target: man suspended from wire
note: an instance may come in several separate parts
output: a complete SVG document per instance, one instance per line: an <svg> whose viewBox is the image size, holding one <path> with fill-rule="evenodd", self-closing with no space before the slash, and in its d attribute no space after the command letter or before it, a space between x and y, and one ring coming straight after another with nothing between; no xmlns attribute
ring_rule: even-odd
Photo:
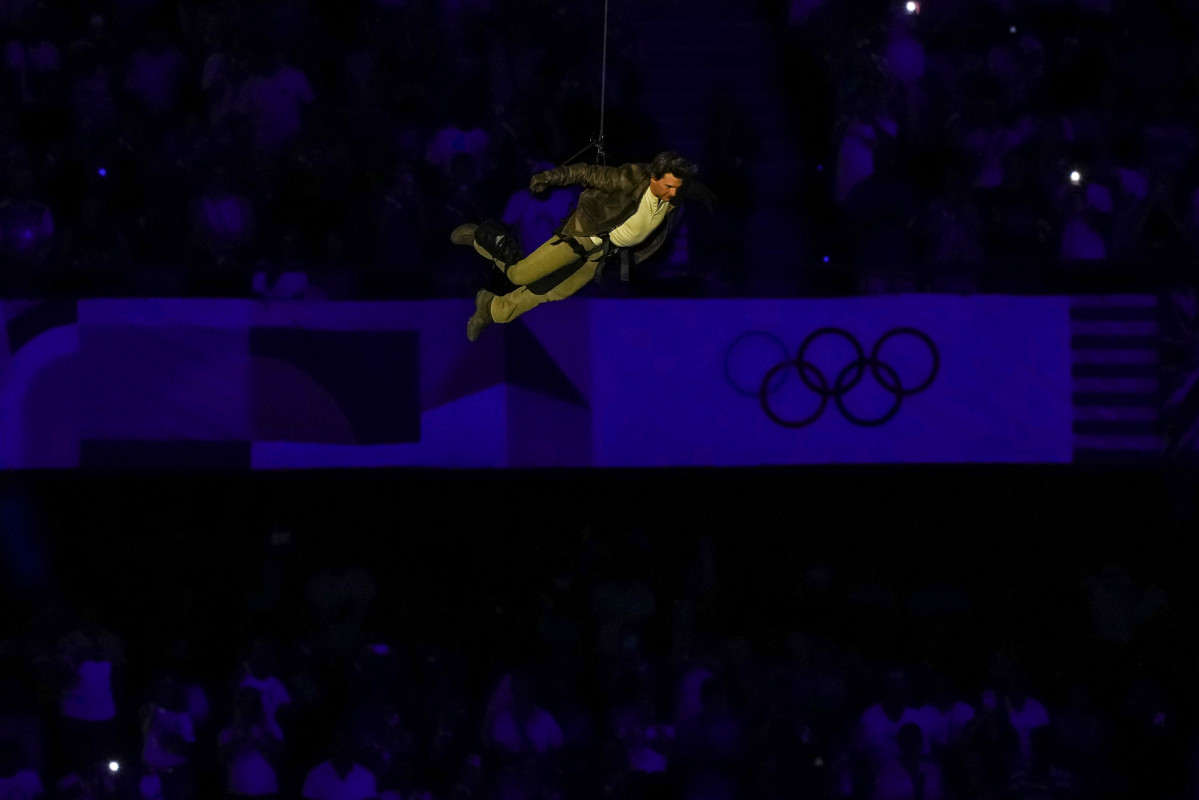
<svg viewBox="0 0 1199 800"><path fill-rule="evenodd" d="M647 163L632 163L614 167L576 163L537 173L530 181L530 190L537 194L551 187L584 186L576 207L550 239L523 258L511 229L495 220L459 225L450 236L457 245L470 245L499 269L514 289L502 295L482 288L475 295L475 311L467 324L467 339L476 341L484 328L494 323L508 323L544 302L561 300L576 293L592 279L607 259L619 254L638 264L659 250L672 228L677 227L675 214L684 198L694 198L711 206L712 194L695 180L697 166L674 152L666 150Z"/></svg>

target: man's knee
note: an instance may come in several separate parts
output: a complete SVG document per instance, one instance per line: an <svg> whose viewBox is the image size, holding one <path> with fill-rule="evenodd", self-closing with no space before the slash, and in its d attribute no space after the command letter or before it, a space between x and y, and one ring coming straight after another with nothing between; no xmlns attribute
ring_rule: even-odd
<svg viewBox="0 0 1199 800"><path fill-rule="evenodd" d="M505 276L510 283L517 286L527 286L530 282L526 279L522 279L518 271L514 271L510 268L505 271Z"/></svg>

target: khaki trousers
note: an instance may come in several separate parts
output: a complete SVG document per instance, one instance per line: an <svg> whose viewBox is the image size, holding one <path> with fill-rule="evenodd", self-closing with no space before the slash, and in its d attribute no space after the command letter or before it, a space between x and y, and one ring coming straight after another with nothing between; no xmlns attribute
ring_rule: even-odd
<svg viewBox="0 0 1199 800"><path fill-rule="evenodd" d="M507 269L507 278L513 283L519 285L517 289L505 295L495 297L491 304L491 313L495 323L508 323L544 302L562 300L578 292L594 277L598 261L602 255L602 247L597 249L581 264L579 256L570 245L557 239L551 239ZM597 247L588 239L575 239L586 251ZM492 255L475 242L475 249L488 260L496 261Z"/></svg>

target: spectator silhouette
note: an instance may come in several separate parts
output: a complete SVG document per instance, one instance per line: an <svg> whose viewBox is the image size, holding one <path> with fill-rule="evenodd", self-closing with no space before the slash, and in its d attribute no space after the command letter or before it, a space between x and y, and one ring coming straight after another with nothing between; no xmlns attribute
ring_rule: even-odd
<svg viewBox="0 0 1199 800"><path fill-rule="evenodd" d="M898 136L897 122L876 111L876 99L863 89L849 98L846 108L839 118L836 126L835 139L837 143L834 197L837 203L846 203L852 189L871 175L874 171L874 153L881 141Z"/></svg>
<svg viewBox="0 0 1199 800"><path fill-rule="evenodd" d="M946 167L938 194L927 205L924 223L925 249L929 269L936 275L954 274L977 280L985 257L982 241L984 234L984 217L971 189L969 175L963 163L951 164Z"/></svg>
<svg viewBox="0 0 1199 800"><path fill-rule="evenodd" d="M140 44L131 50L125 64L123 86L124 95L154 126L155 130L162 131L169 125L178 123L184 100L189 69L189 64L181 48L163 22L149 25Z"/></svg>
<svg viewBox="0 0 1199 800"><path fill-rule="evenodd" d="M1137 205L1135 215L1136 235L1143 248L1141 256L1158 265L1169 265L1187 261L1194 256L1193 243L1195 239L1194 229L1188 227L1189 215L1184 211L1185 202L1180 196L1181 188L1178 174L1167 169L1158 169L1150 174L1147 197Z"/></svg>
<svg viewBox="0 0 1199 800"><path fill-rule="evenodd" d="M1010 722L1018 737L1021 758L1025 763L1031 756L1029 737L1034 728L1050 725L1050 718L1046 706L1038 699L1031 695L1031 678L1026 667L1014 663L1003 680L1003 702Z"/></svg>
<svg viewBox="0 0 1199 800"><path fill-rule="evenodd" d="M98 762L67 773L55 781L53 796L62 800L118 800L138 794L149 794L153 798L152 792L156 790L152 782L142 785L137 771L118 764L118 769L114 771L111 767L111 762L105 759Z"/></svg>
<svg viewBox="0 0 1199 800"><path fill-rule="evenodd" d="M921 198L903 169L897 142L883 138L875 147L872 173L853 187L846 198L845 207L853 258L861 276L860 290L868 294L876 294L917 290L916 271L920 254L918 250L919 216Z"/></svg>
<svg viewBox="0 0 1199 800"><path fill-rule="evenodd" d="M1024 798L1074 798L1087 795L1075 776L1067 769L1060 765L1055 756L1055 744L1050 726L1035 727L1029 734L1029 758L1027 766L1014 770L1008 782L1009 797Z"/></svg>
<svg viewBox="0 0 1199 800"><path fill-rule="evenodd" d="M424 153L426 162L441 172L444 177L453 179L453 159L460 154L469 155L480 176L486 176L491 137L483 128L481 102L469 89L461 88L455 92L451 104L448 123L433 132Z"/></svg>
<svg viewBox="0 0 1199 800"><path fill-rule="evenodd" d="M1080 779L1093 785L1099 785L1103 775L1110 767L1111 734L1109 721L1096 704L1093 690L1087 681L1080 677L1071 681L1067 688L1063 705L1055 711L1051 724L1056 750L1062 766L1075 772Z"/></svg>
<svg viewBox="0 0 1199 800"><path fill-rule="evenodd" d="M1026 145L1008 150L1002 157L1002 179L999 185L981 195L981 207L985 220L985 249L994 268L987 284L997 290L1020 291L1025 288L1035 289L1039 286L1041 268L1056 256L1051 239L1053 213L1035 178L1033 160L1036 154L1034 148Z"/></svg>
<svg viewBox="0 0 1199 800"><path fill-rule="evenodd" d="M38 199L36 179L31 168L19 166L11 177L9 194L0 204L0 249L6 260L6 269L10 276L15 274L26 280L40 277L49 265L48 260L55 246L55 217L50 207Z"/></svg>
<svg viewBox="0 0 1199 800"><path fill-rule="evenodd" d="M944 672L938 671L932 674L928 691L927 702L920 710L922 717L921 727L926 737L926 748L942 757L957 756L964 742L965 730L977 713L972 705L957 697L952 681Z"/></svg>
<svg viewBox="0 0 1199 800"><path fill-rule="evenodd" d="M23 757L22 748L18 741L8 738L0 738L0 796L10 800L37 800L46 794L42 779L37 770Z"/></svg>
<svg viewBox="0 0 1199 800"><path fill-rule="evenodd" d="M75 57L70 61L66 92L66 103L69 131L82 143L93 146L117 134L120 129L120 113L115 85L118 53L115 47L111 50L99 43L93 44L80 45Z"/></svg>
<svg viewBox="0 0 1199 800"><path fill-rule="evenodd" d="M334 736L328 759L314 766L307 772L300 795L307 800L373 800L378 797L377 779L374 773L356 760L353 744L347 732L343 731Z"/></svg>
<svg viewBox="0 0 1199 800"><path fill-rule="evenodd" d="M429 653L427 657L428 672L421 684L426 688L421 708L426 723L423 727L425 733L420 742L419 758L429 770L448 775L460 768L469 751L480 741L470 711L466 689L465 667L458 663L458 657L451 653Z"/></svg>
<svg viewBox="0 0 1199 800"><path fill-rule="evenodd" d="M899 753L898 732L905 724L912 723L918 726L924 721L921 713L912 704L910 680L906 672L900 669L891 669L885 677L882 699L867 707L861 714L858 721L858 743L874 771L898 758Z"/></svg>
<svg viewBox="0 0 1199 800"><path fill-rule="evenodd" d="M535 194L523 187L509 196L501 217L502 221L514 227L522 252L528 253L550 238L568 215L578 195L578 188L561 187ZM554 168L548 161L534 160L527 174L533 174Z"/></svg>
<svg viewBox="0 0 1199 800"><path fill-rule="evenodd" d="M305 598L311 621L314 643L320 657L335 662L353 656L361 645L365 625L379 592L378 584L370 571L358 564L329 560L308 577L304 589Z"/></svg>
<svg viewBox="0 0 1199 800"><path fill-rule="evenodd" d="M53 29L50 9L40 3L24 10L15 36L4 43L4 98L6 108L16 116L17 127L25 142L39 151L55 139L62 129L62 55Z"/></svg>
<svg viewBox="0 0 1199 800"><path fill-rule="evenodd" d="M640 531L632 530L612 556L607 574L601 577L593 586L590 599L597 637L596 645L600 654L609 655L617 653L621 646L620 636L627 623L649 627L660 613L655 588L651 579L653 572L653 553Z"/></svg>
<svg viewBox="0 0 1199 800"><path fill-rule="evenodd" d="M0 662L0 742L11 749L7 756L19 770L28 769L39 775L48 775L47 770L50 764L47 749L49 742L50 731L38 702L37 694L27 658L10 657ZM0 640L0 652L13 647L13 640Z"/></svg>
<svg viewBox="0 0 1199 800"><path fill-rule="evenodd" d="M216 130L226 123L229 117L239 111L238 98L240 87L249 74L248 41L247 36L234 32L232 19L221 15L216 22L214 34L203 60L199 78L199 89L206 115L205 119L210 130Z"/></svg>
<svg viewBox="0 0 1199 800"><path fill-rule="evenodd" d="M500 792L536 792L558 785L561 780L560 756L565 742L561 728L552 714L541 706L535 679L531 672L522 667L504 673L493 692L484 713L481 739L484 756L491 767Z"/></svg>
<svg viewBox="0 0 1199 800"><path fill-rule="evenodd" d="M252 201L238 189L230 166L218 162L205 179L206 185L191 202L190 213L194 241L208 266L220 269L237 268L252 253L258 233L258 215Z"/></svg>
<svg viewBox="0 0 1199 800"><path fill-rule="evenodd" d="M112 35L105 15L99 12L93 12L88 17L86 26L82 33L67 47L65 65L68 72L72 73L80 69L86 69L97 64L104 64L110 67L117 65L119 53L118 44Z"/></svg>
<svg viewBox="0 0 1199 800"><path fill-rule="evenodd" d="M238 798L251 797L257 800L273 800L280 795L280 773L283 766L283 743L268 720L264 710L265 696L257 689L249 685L240 687L235 691L232 722L220 731L218 738L220 759L225 769L225 790L228 795Z"/></svg>
<svg viewBox="0 0 1199 800"><path fill-rule="evenodd" d="M628 771L648 775L655 775L667 772L675 733L671 726L656 723L642 703L630 702L615 705L610 714L610 734L623 754Z"/></svg>
<svg viewBox="0 0 1199 800"><path fill-rule="evenodd" d="M789 640L790 657L798 670L797 679L805 713L820 738L829 739L838 734L852 721L848 712L851 686L838 662L837 647L833 641L793 635Z"/></svg>
<svg viewBox="0 0 1199 800"><path fill-rule="evenodd" d="M873 800L939 800L946 796L943 785L941 768L936 760L923 754L925 746L920 726L911 722L902 724L896 735L897 747L896 757L882 767L875 781Z"/></svg>
<svg viewBox="0 0 1199 800"><path fill-rule="evenodd" d="M486 748L507 755L535 757L550 755L563 746L562 731L554 717L547 711L539 706L535 681L528 671L518 669L503 675L492 694L484 720L482 740Z"/></svg>
<svg viewBox="0 0 1199 800"><path fill-rule="evenodd" d="M305 129L315 97L307 75L300 69L288 63L283 53L277 50L265 36L258 34L248 45L249 73L240 84L234 104L235 108L249 120L254 151L262 175L269 180L274 178L278 160Z"/></svg>
<svg viewBox="0 0 1199 800"><path fill-rule="evenodd" d="M425 245L431 229L426 202L420 190L416 173L411 163L400 161L394 168L390 183L374 202L372 214L376 239L374 253L374 269L379 273L403 276L405 285L415 285L418 292L429 285Z"/></svg>
<svg viewBox="0 0 1199 800"><path fill-rule="evenodd" d="M73 769L85 772L94 765L122 755L125 750L120 725L122 671L125 665L124 646L115 634L100 624L97 610L89 606L82 610L79 623L57 642L57 656L65 681L59 701L60 742L63 748L64 764Z"/></svg>
<svg viewBox="0 0 1199 800"><path fill-rule="evenodd" d="M305 233L298 225L288 225L283 231L276 248L259 261L251 278L251 289L257 296L276 299L292 299L310 296L310 275L316 267Z"/></svg>
<svg viewBox="0 0 1199 800"><path fill-rule="evenodd" d="M261 725L270 731L276 739L283 741L285 724L292 701L291 695L283 681L277 676L278 658L276 646L266 638L258 637L251 642L244 660L239 667L237 689L252 688L258 692L262 703L263 720L250 720L251 725Z"/></svg>
<svg viewBox="0 0 1199 800"><path fill-rule="evenodd" d="M1011 721L1003 698L993 687L982 690L978 713L963 732L964 744L963 769L965 773L965 781L975 792L1003 785L1020 760L1020 738Z"/></svg>
<svg viewBox="0 0 1199 800"><path fill-rule="evenodd" d="M1125 789L1155 797L1175 797L1184 787L1184 770L1180 769L1186 758L1179 707L1173 699L1171 689L1144 664L1138 664L1124 684L1119 709L1121 723L1118 740L1114 749L1118 755L1126 772L1127 785Z"/></svg>
<svg viewBox="0 0 1199 800"><path fill-rule="evenodd" d="M1061 233L1060 258L1068 265L1073 262L1094 262L1107 260L1108 248L1104 231L1106 227L1102 213L1102 206L1097 208L1086 190L1076 189L1063 194L1063 223Z"/></svg>
<svg viewBox="0 0 1199 800"><path fill-rule="evenodd" d="M156 777L160 788L159 796L164 800L190 800L197 795L193 750L196 739L194 722L188 708L186 689L182 682L168 674L160 674L154 681L141 711L142 750L141 757L144 770Z"/></svg>
<svg viewBox="0 0 1199 800"><path fill-rule="evenodd" d="M402 710L395 686L401 681L401 659L396 647L383 636L371 636L356 658L352 670L351 698L347 706L345 734L355 745L355 754L358 761L380 779L391 771L397 763L409 759L414 751L413 734Z"/></svg>
<svg viewBox="0 0 1199 800"><path fill-rule="evenodd" d="M678 726L676 736L676 750L682 768L694 778L713 771L729 775L738 773L747 754L749 732L743 716L734 706L725 681L717 676L706 679L701 688L701 711L696 717Z"/></svg>

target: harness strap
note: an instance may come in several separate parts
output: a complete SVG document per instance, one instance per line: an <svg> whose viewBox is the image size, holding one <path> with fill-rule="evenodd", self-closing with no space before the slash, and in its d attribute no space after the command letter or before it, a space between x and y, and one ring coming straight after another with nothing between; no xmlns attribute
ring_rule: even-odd
<svg viewBox="0 0 1199 800"><path fill-rule="evenodd" d="M576 263L580 266L589 259L597 252L603 250L601 256L597 259L596 272L593 280L597 282L601 280L604 265L610 253L616 252L620 249L611 247L609 235L605 233L596 235L601 239L601 243L587 250L575 237L568 236L556 231L557 239L553 245L567 244L579 258ZM622 267L622 276L626 275L626 269Z"/></svg>
<svg viewBox="0 0 1199 800"><path fill-rule="evenodd" d="M596 252L601 249L606 249L608 241L607 234L602 234L598 237L602 239L602 243L590 249L585 248L575 237L565 235L560 232L556 232L558 239L552 244L557 245L565 243L582 259L586 259Z"/></svg>
<svg viewBox="0 0 1199 800"><path fill-rule="evenodd" d="M629 282L630 278L630 260L625 248L614 246L610 246L598 263L594 279L597 283L601 281L604 267L610 257L617 256L620 261L620 274L622 282Z"/></svg>
<svg viewBox="0 0 1199 800"><path fill-rule="evenodd" d="M609 234L605 233L596 235L601 239L601 243L589 249L585 248L575 237L568 236L558 231L556 240L553 245L567 244L578 257L580 265L587 260L598 251L603 251L597 262L596 271L593 279L596 283L601 281L605 264L610 256L619 255L621 262L621 280L627 283L630 279L630 261L627 254L623 248L611 245Z"/></svg>

